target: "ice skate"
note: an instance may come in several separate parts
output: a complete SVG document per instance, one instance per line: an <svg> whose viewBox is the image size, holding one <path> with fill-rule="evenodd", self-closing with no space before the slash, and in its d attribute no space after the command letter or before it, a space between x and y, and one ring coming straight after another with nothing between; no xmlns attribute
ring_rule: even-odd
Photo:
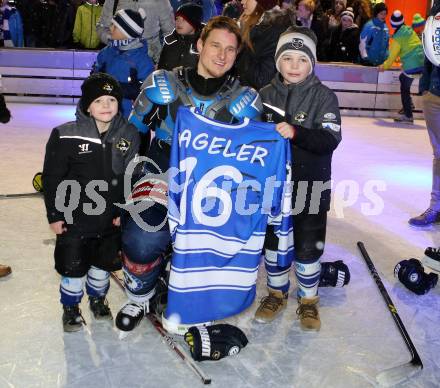
<svg viewBox="0 0 440 388"><path fill-rule="evenodd" d="M84 319L81 314L81 310L79 309L78 305L69 306L63 305L63 310L64 310L62 318L64 332L75 332L81 330L86 323Z"/></svg>
<svg viewBox="0 0 440 388"><path fill-rule="evenodd" d="M108 301L106 300L105 296L101 297L89 297L89 307L93 314L95 319L100 321L109 320L111 321L113 318L111 311L108 305Z"/></svg>
<svg viewBox="0 0 440 388"><path fill-rule="evenodd" d="M118 313L115 320L116 327L120 330L119 339L125 339L140 323L146 314L149 313L149 302L141 303L137 303L132 301L128 301L121 309Z"/></svg>
<svg viewBox="0 0 440 388"><path fill-rule="evenodd" d="M428 267L436 271L440 272L440 248L438 248L428 247L425 251L424 253L425 255L422 260L422 263Z"/></svg>

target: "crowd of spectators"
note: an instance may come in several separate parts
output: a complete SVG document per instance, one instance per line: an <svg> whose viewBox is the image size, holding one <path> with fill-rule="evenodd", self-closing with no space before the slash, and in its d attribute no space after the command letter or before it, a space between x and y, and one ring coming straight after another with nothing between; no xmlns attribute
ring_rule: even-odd
<svg viewBox="0 0 440 388"><path fill-rule="evenodd" d="M245 43L238 66L244 69L250 66L264 68L269 71L259 72L257 68L254 78L247 83L260 87L273 75L274 70L265 63L255 63L259 51L272 53L278 35L290 25L294 24L304 26L313 30L318 39L317 56L319 61L346 62L372 66L378 66L384 63L389 56L389 45L390 35L386 20L392 10L388 10L385 3L379 2L373 5L371 0L270 0L258 3L268 5L259 8L251 15L246 14L246 0L112 0L1 0L0 17L0 46L9 47L28 47L73 49L101 49L109 43L109 23L114 13L121 8L130 8L136 11L140 8L145 9L147 14L144 30L144 37L148 44L149 55L156 64L159 60L161 47L166 36L173 32L175 20L173 15L181 5L188 2L197 3L202 6L202 22L206 22L212 16L221 13L236 19L242 31ZM413 28L419 38L424 25L424 19L421 14L406 15L408 28Z"/></svg>

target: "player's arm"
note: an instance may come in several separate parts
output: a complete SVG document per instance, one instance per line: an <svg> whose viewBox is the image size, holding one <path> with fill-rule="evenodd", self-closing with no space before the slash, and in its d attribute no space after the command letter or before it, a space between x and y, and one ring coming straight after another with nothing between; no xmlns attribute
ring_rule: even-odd
<svg viewBox="0 0 440 388"><path fill-rule="evenodd" d="M145 133L154 128L159 116L159 112L160 106L166 106L177 99L177 85L173 73L163 70L157 70L150 74L144 82L141 88L141 91L134 104L128 121L133 124L138 128L139 132Z"/></svg>

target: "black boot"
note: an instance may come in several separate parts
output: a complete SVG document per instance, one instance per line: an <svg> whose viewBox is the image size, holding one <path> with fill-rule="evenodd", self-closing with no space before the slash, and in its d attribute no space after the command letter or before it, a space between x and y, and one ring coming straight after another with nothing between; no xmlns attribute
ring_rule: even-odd
<svg viewBox="0 0 440 388"><path fill-rule="evenodd" d="M149 302L143 303L141 304L129 301L128 301L117 314L115 322L117 328L122 331L127 332L132 331L142 320L145 314L149 312Z"/></svg>
<svg viewBox="0 0 440 388"><path fill-rule="evenodd" d="M89 295L89 305L95 319L100 320L111 320L113 319L112 314L108 305L108 301L106 300L105 296L99 297L90 297Z"/></svg>
<svg viewBox="0 0 440 388"><path fill-rule="evenodd" d="M78 305L69 306L63 305L63 310L64 310L62 318L63 326L65 332L75 332L81 330L86 323L84 319L81 314L81 310L79 309Z"/></svg>

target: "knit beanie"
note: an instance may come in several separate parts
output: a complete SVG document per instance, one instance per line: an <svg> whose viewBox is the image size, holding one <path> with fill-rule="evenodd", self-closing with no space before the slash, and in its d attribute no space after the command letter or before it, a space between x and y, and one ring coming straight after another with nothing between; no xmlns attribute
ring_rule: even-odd
<svg viewBox="0 0 440 388"><path fill-rule="evenodd" d="M417 14L414 14L412 24L412 28L417 28L421 27L425 25L426 21L419 13L415 13Z"/></svg>
<svg viewBox="0 0 440 388"><path fill-rule="evenodd" d="M404 24L404 17L400 10L395 10L392 14L390 19L390 23L393 28L395 29Z"/></svg>
<svg viewBox="0 0 440 388"><path fill-rule="evenodd" d="M200 30L202 25L203 9L200 5L191 3L187 3L180 6L177 10L175 16L181 16L187 22L196 30Z"/></svg>
<svg viewBox="0 0 440 388"><path fill-rule="evenodd" d="M385 3L381 2L382 3L376 3L373 9L373 16L376 17L379 13L383 11L387 11L388 13L388 9Z"/></svg>
<svg viewBox="0 0 440 388"><path fill-rule="evenodd" d="M266 11L271 9L278 5L279 5L279 1L275 0L256 0L259 5Z"/></svg>
<svg viewBox="0 0 440 388"><path fill-rule="evenodd" d="M104 95L116 97L120 106L123 94L121 87L119 83L116 79L109 75L105 73L98 73L100 72L91 74L84 82L81 87L82 95L80 101L80 107L85 114L91 103L96 99Z"/></svg>
<svg viewBox="0 0 440 388"><path fill-rule="evenodd" d="M141 37L144 29L144 20L146 16L145 11L141 8L137 11L129 9L123 9L116 12L111 22L126 35L128 39L132 39Z"/></svg>
<svg viewBox="0 0 440 388"><path fill-rule="evenodd" d="M344 17L350 17L353 22L354 20L354 12L352 8L351 7L347 7L340 15L341 20Z"/></svg>
<svg viewBox="0 0 440 388"><path fill-rule="evenodd" d="M277 71L280 71L279 66L279 62L282 55L288 52L295 52L299 51L305 54L309 59L313 68L317 60L316 53L317 38L314 32L308 28L300 26L291 26L286 31L281 34L277 44L275 59Z"/></svg>

